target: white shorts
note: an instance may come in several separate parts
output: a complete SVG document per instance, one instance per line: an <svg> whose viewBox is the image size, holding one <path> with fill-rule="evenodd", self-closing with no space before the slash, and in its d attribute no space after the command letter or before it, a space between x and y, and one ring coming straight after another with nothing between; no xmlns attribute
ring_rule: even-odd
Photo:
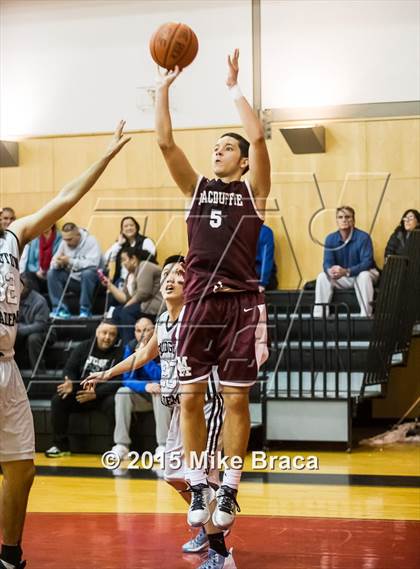
<svg viewBox="0 0 420 569"><path fill-rule="evenodd" d="M30 459L34 459L35 453L35 439L33 418L26 390L17 365L13 358L0 359L0 463Z"/></svg>
<svg viewBox="0 0 420 569"><path fill-rule="evenodd" d="M174 407L169 429L165 451L165 465L164 476L166 480L186 480L186 464L184 451L181 434L180 421L180 417L181 409L179 404ZM205 403L204 410L205 418L207 426L207 445L206 449L208 457L215 456L220 456L223 444L222 439L222 434L224 413L223 398L220 393L217 396ZM209 481L219 485L220 479L216 461L216 467L209 470L208 475Z"/></svg>

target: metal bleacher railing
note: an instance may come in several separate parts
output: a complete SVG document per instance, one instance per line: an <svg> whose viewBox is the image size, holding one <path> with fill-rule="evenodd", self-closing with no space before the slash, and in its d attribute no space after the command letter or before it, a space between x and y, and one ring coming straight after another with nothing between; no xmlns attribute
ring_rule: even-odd
<svg viewBox="0 0 420 569"><path fill-rule="evenodd" d="M362 388L361 395L365 395L367 387L372 385L387 384L390 374L392 359L401 331L407 324L404 318L405 310L404 311L406 285L409 263L408 257L390 256L387 260L382 274L373 323L372 336L367 355L366 370Z"/></svg>
<svg viewBox="0 0 420 569"><path fill-rule="evenodd" d="M409 261L402 296L402 301L400 313L399 330L396 341L395 352L402 355L402 364L407 365L408 356L413 332L413 326L420 321L420 228L411 232L410 236L407 243L407 256Z"/></svg>

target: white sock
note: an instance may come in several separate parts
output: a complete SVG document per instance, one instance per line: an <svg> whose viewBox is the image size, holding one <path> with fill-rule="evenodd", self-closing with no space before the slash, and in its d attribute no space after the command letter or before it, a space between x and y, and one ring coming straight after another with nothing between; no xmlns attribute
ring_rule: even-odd
<svg viewBox="0 0 420 569"><path fill-rule="evenodd" d="M203 484L207 485L208 484L207 475L204 469L191 469L187 466L186 469L185 478L189 481L191 486L195 486L199 484Z"/></svg>
<svg viewBox="0 0 420 569"><path fill-rule="evenodd" d="M239 485L242 473L242 469L237 469L227 468L224 472L222 485L226 485L235 490L238 490Z"/></svg>

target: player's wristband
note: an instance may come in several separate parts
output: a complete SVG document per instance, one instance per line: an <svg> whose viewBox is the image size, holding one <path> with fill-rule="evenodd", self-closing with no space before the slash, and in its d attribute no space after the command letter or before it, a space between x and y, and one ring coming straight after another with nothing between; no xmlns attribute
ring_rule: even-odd
<svg viewBox="0 0 420 569"><path fill-rule="evenodd" d="M243 97L244 96L238 84L235 84L235 85L229 88L229 93L234 101L235 101Z"/></svg>

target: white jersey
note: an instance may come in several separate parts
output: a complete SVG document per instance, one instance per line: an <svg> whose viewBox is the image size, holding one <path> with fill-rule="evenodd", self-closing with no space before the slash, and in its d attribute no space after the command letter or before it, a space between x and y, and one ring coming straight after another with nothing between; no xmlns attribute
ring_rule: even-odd
<svg viewBox="0 0 420 569"><path fill-rule="evenodd" d="M170 321L169 313L166 311L159 316L156 324L156 328L161 368L161 380L160 384L161 390L161 400L163 404L170 407L179 404L179 389L180 385L178 377L176 351L177 345L178 320L174 322ZM211 373L208 380L208 386L206 400L213 398L220 390L219 383L215 378L216 374Z"/></svg>
<svg viewBox="0 0 420 569"><path fill-rule="evenodd" d="M2 236L0 236L0 357L11 357L15 354L13 348L15 341L17 332L18 314L21 291L23 287L20 279L19 264L19 243L17 237L10 230L5 230Z"/></svg>
<svg viewBox="0 0 420 569"><path fill-rule="evenodd" d="M178 321L171 322L168 312L164 312L158 319L156 323L156 329L161 365L161 400L164 405L174 407L168 432L165 450L165 466L164 475L166 480L188 480L188 471L185 456L180 425L181 417L181 408L179 398L180 383L178 378L177 361L176 355L179 326ZM216 456L217 451L221 455L222 447L222 434L224 411L223 398L221 394L216 365L209 375L204 413L207 429L206 453L210 457ZM220 485L217 461L207 472L209 480L215 484ZM180 458L180 464L176 462Z"/></svg>

